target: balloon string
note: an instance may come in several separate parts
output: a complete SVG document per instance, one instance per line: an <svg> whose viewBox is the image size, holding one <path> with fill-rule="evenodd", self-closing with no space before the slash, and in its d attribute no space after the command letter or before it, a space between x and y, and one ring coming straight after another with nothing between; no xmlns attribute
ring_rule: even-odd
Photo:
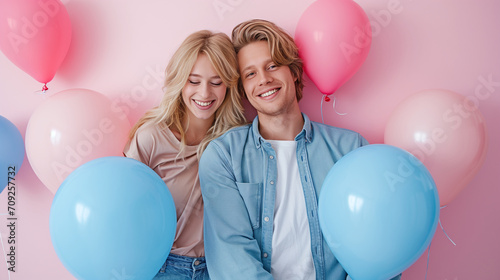
<svg viewBox="0 0 500 280"><path fill-rule="evenodd" d="M439 224L441 228L445 235L451 243L455 246L456 246L456 243L454 242L453 241L448 235L445 231L443 227L440 219L438 220L439 222ZM446 208L447 206L448 205L443 205L445 206L440 207L440 210Z"/></svg>
<svg viewBox="0 0 500 280"><path fill-rule="evenodd" d="M321 108L320 106L321 115L322 123L324 124L323 109L323 102L326 96L327 95L323 95L323 97L321 99Z"/></svg>
<svg viewBox="0 0 500 280"><path fill-rule="evenodd" d="M320 107L322 123L324 124L325 122L324 123L323 107L323 103L324 101L329 102L330 100L330 99L325 93L321 99L321 107ZM332 105L335 112L337 114L342 116L348 114L346 113L339 113L336 109L336 98L337 97L333 96L333 105Z"/></svg>
<svg viewBox="0 0 500 280"><path fill-rule="evenodd" d="M47 86L47 82L46 84L45 82L41 90L35 91L35 93L42 94L44 95L49 89Z"/></svg>
<svg viewBox="0 0 500 280"><path fill-rule="evenodd" d="M444 229L441 223L440 218L439 220L439 224L441 228L445 235L451 243L455 246L456 246L456 244L448 235Z"/></svg>
<svg viewBox="0 0 500 280"><path fill-rule="evenodd" d="M431 241L428 247L427 263L426 271L425 276L425 280L427 279L428 270L429 266L430 252L432 241Z"/></svg>
<svg viewBox="0 0 500 280"><path fill-rule="evenodd" d="M342 116L348 114L346 113L339 113L336 109L335 107L336 103L336 98L337 97L333 96L333 108L334 110L337 114Z"/></svg>
<svg viewBox="0 0 500 280"><path fill-rule="evenodd" d="M425 280L427 279L428 270L429 266L430 252L432 241L431 241L428 248L427 263L426 271L425 276ZM445 231L443 227L440 219L438 219L439 224L442 230L448 239L452 244L456 246L456 244L448 235ZM440 209L446 208L447 206L446 204L444 207L443 205Z"/></svg>

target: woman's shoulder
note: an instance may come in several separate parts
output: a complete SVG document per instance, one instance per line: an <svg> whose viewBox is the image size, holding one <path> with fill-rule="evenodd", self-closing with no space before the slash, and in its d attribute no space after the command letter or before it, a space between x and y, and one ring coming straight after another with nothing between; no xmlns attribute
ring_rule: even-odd
<svg viewBox="0 0 500 280"><path fill-rule="evenodd" d="M167 139L174 137L172 133L168 127L162 127L161 125L154 123L145 123L138 128L135 133L134 138L136 141L144 144L149 143L162 142Z"/></svg>
<svg viewBox="0 0 500 280"><path fill-rule="evenodd" d="M130 146L147 153L153 162L155 158L164 156L172 154L177 155L179 151L179 147L180 143L175 136L168 127L163 127L160 125L152 123L145 123L137 129L133 138L131 141Z"/></svg>
<svg viewBox="0 0 500 280"><path fill-rule="evenodd" d="M133 138L138 142L142 142L143 143L146 141L151 141L155 132L155 126L154 124L146 123L137 128L137 130L136 130Z"/></svg>
<svg viewBox="0 0 500 280"><path fill-rule="evenodd" d="M136 134L152 134L159 130L159 125L152 122L147 122L138 127Z"/></svg>

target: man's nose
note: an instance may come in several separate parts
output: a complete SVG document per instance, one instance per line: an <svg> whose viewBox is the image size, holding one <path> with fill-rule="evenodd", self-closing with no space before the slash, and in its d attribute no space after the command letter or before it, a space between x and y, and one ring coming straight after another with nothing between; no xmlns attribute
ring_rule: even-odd
<svg viewBox="0 0 500 280"><path fill-rule="evenodd" d="M265 85L273 81L273 80L272 76L268 73L264 71L263 73L262 71L259 77L259 85Z"/></svg>

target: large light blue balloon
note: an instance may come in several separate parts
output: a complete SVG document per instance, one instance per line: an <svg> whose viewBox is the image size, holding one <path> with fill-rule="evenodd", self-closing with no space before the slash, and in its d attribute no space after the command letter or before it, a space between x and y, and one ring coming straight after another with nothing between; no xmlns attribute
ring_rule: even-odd
<svg viewBox="0 0 500 280"><path fill-rule="evenodd" d="M15 189L17 185L14 179L9 179L9 177L14 178L21 167L25 153L24 141L21 134L15 125L3 116L0 116L0 194L6 186L11 182L10 187Z"/></svg>
<svg viewBox="0 0 500 280"><path fill-rule="evenodd" d="M121 157L104 157L85 163L70 174L61 185L54 198L50 214L50 234L55 251L63 264L76 278L89 280L106 279L152 279L159 270L166 259L173 243L176 229L176 211L173 199L163 180L151 169L142 163L133 159Z"/></svg>
<svg viewBox="0 0 500 280"><path fill-rule="evenodd" d="M411 154L399 148L390 145L377 144L360 147L341 158L331 169L324 181L319 200L319 219L323 234L330 248L341 264L353 280L374 279L389 279L399 274L412 265L427 248L435 232L439 216L439 201L438 194L434 181L425 166Z"/></svg>

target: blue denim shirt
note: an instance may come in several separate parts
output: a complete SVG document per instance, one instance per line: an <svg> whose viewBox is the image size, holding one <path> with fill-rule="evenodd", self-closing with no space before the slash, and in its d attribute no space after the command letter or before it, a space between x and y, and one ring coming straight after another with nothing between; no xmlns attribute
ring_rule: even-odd
<svg viewBox="0 0 500 280"><path fill-rule="evenodd" d="M251 124L233 129L209 143L200 160L199 174L204 203L204 234L206 259L210 277L214 279L273 279L271 273L272 241L277 172L276 154L271 145L260 134L258 128L258 116ZM318 220L318 198L323 181L333 164L350 151L368 143L361 135L355 132L310 121L303 113L304 123L302 131L294 138L297 143L296 152L300 176L305 198L311 238L311 247L317 279L346 280L346 273L332 253L323 237Z"/></svg>

